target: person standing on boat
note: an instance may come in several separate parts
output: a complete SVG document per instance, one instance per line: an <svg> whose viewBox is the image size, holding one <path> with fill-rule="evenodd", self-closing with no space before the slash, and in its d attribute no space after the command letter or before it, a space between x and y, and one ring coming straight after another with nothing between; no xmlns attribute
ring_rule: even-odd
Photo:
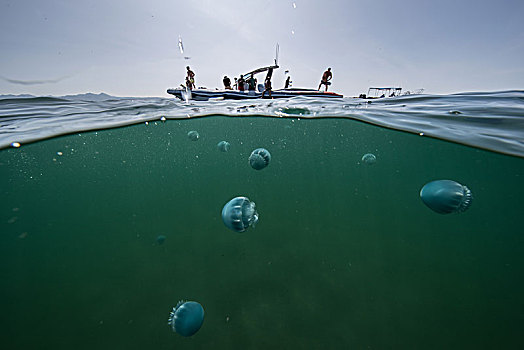
<svg viewBox="0 0 524 350"><path fill-rule="evenodd" d="M318 89L320 91L322 85L325 85L325 91L329 90L328 89L328 86L331 85L330 81L332 78L331 68L328 68L327 71L324 72L320 83Z"/></svg>
<svg viewBox="0 0 524 350"><path fill-rule="evenodd" d="M265 89L262 94L262 98L264 98L265 93L268 92L269 98L272 98L271 92L272 92L271 78L266 78L265 83L264 85Z"/></svg>
<svg viewBox="0 0 524 350"><path fill-rule="evenodd" d="M194 79L195 73L191 70L189 66L187 66L186 69L187 69L186 84L189 89L194 89L195 87Z"/></svg>
<svg viewBox="0 0 524 350"><path fill-rule="evenodd" d="M223 82L225 89L229 89L230 90L232 89L231 84L231 79L226 76L224 76L223 81Z"/></svg>
<svg viewBox="0 0 524 350"><path fill-rule="evenodd" d="M272 90L271 79L273 71L273 68L269 68L268 72L265 79L264 88L265 88L262 94L262 98L266 97L265 96L265 93L268 92L269 98L272 98L271 93Z"/></svg>
<svg viewBox="0 0 524 350"><path fill-rule="evenodd" d="M245 81L243 77L243 76L242 74L238 80L238 89L239 91L243 91L245 90L244 87Z"/></svg>
<svg viewBox="0 0 524 350"><path fill-rule="evenodd" d="M251 76L248 80L248 90L251 91L256 91L257 80L255 79L254 74L251 74Z"/></svg>
<svg viewBox="0 0 524 350"><path fill-rule="evenodd" d="M291 76L288 76L285 82L285 86L284 88L286 89L290 87L291 87L292 80L291 82L290 77Z"/></svg>

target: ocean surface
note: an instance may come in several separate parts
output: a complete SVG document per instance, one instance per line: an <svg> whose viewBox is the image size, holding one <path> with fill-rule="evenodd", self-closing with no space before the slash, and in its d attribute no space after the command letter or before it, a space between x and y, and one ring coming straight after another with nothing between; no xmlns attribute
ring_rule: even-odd
<svg viewBox="0 0 524 350"><path fill-rule="evenodd" d="M446 95L415 95L374 100L293 98L280 100L184 102L169 98L123 98L91 94L61 97L0 96L0 323L1 346L5 349L460 349L523 349L524 320L524 90ZM439 214L424 204L419 193L427 182L442 179L453 180L470 188L474 201L463 213ZM167 324L169 313L179 300L196 300L205 308L204 326L194 335L187 338L173 332ZM257 204L259 223L240 234L229 229L222 223L221 210L232 197L245 196ZM260 146L272 153L269 165L260 171L249 167L248 155ZM229 152L218 151L218 142L229 141ZM377 162L367 163L361 157L373 153ZM192 142L187 132L197 131L200 137Z"/></svg>

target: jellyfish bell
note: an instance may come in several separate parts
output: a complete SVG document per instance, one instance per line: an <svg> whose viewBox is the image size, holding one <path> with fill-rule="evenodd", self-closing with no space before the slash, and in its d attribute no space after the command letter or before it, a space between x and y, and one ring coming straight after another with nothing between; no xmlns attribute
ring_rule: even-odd
<svg viewBox="0 0 524 350"><path fill-rule="evenodd" d="M158 237L157 235L156 242L160 245L161 245L165 242L166 238L166 236L164 235L159 235Z"/></svg>
<svg viewBox="0 0 524 350"><path fill-rule="evenodd" d="M222 210L222 218L225 226L234 231L239 232L244 232L251 226L255 227L259 217L257 212L255 203L251 201L246 197L236 197L226 203Z"/></svg>
<svg viewBox="0 0 524 350"><path fill-rule="evenodd" d="M197 141L199 138L199 133L197 131L191 130L193 131L189 131L187 135L190 140L193 141Z"/></svg>
<svg viewBox="0 0 524 350"><path fill-rule="evenodd" d="M362 162L363 162L369 165L372 165L376 163L376 156L373 154L369 153L362 155Z"/></svg>
<svg viewBox="0 0 524 350"><path fill-rule="evenodd" d="M451 180L435 180L424 185L420 192L420 196L425 205L434 211L441 214L458 213L465 211L470 207L473 199L470 189L466 186Z"/></svg>
<svg viewBox="0 0 524 350"><path fill-rule="evenodd" d="M168 323L173 331L183 336L188 337L194 335L202 326L204 318L204 309L198 302L192 301L182 301L184 300L178 302L176 306L172 310L168 319Z"/></svg>
<svg viewBox="0 0 524 350"><path fill-rule="evenodd" d="M230 143L226 141L220 141L217 145L218 150L220 150L222 152L228 152L230 148Z"/></svg>
<svg viewBox="0 0 524 350"><path fill-rule="evenodd" d="M256 170L260 170L268 166L269 163L271 159L271 155L267 149L263 148L257 148L250 154L249 158L249 162L251 167Z"/></svg>

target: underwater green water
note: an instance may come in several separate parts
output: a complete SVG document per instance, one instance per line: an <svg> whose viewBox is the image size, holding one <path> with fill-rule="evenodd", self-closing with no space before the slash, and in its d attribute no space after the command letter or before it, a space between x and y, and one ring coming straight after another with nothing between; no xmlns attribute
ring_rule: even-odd
<svg viewBox="0 0 524 350"><path fill-rule="evenodd" d="M172 120L60 137L0 151L0 280L2 349L493 349L524 348L524 231L521 224L524 211L524 160L443 141L385 129L346 119L305 120L252 117L210 117L180 121ZM470 187L474 197L472 207L462 214L439 215L421 202L419 192L424 184L435 179L452 179ZM242 234L226 229L220 216L223 204L239 194L255 201L260 217L257 227ZM200 301L206 311L201 331L188 339L172 332L166 321L172 308L180 299ZM246 161L252 149L265 146L273 155L269 167L255 172ZM360 162L364 153L375 153L378 162L371 166ZM232 143L227 154L216 150L220 140ZM197 130L201 138L194 143L186 137L189 130ZM155 241L158 234L168 237L161 246Z"/></svg>

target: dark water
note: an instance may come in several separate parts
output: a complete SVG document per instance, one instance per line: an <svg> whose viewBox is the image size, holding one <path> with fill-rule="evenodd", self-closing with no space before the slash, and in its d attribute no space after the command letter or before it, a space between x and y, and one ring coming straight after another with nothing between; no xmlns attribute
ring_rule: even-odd
<svg viewBox="0 0 524 350"><path fill-rule="evenodd" d="M458 94L427 108L428 123L422 119L427 98L406 107L382 105L359 117L395 116L397 123L402 122L400 109L419 110L414 116L407 112L403 126L425 123L426 131L451 129L477 141L492 138L492 144L508 146L495 152L380 127L346 118L369 105L345 99L337 109L327 101L280 101L272 105L211 102L187 106L168 100L115 100L111 102L43 99L50 109L19 103L2 107L1 140L23 144L0 151L0 281L2 347L9 349L294 349L518 349L523 347L524 309L524 234L522 230L524 159L499 153L522 153L522 92L511 92L513 104L467 96L468 101L452 103ZM425 206L418 195L422 185L434 179L453 179L471 188L474 198L471 208L461 214L439 215ZM172 332L166 323L170 311L179 299L197 300L205 307L205 320L200 332L188 339ZM223 205L238 194L255 201L261 218L256 228L240 234L227 229L219 216ZM259 172L248 167L247 156L256 147L266 147L273 157L269 166ZM142 117L157 121L113 129L82 131L106 123L129 123ZM480 130L486 112L481 106L495 110L514 110L501 121L493 120ZM169 120L196 109L230 115ZM248 115L269 108L290 118L268 118ZM322 109L332 109L335 118L306 119ZM371 166L360 162L364 153L375 153L378 162ZM229 153L218 152L217 143L223 139L232 143ZM27 144L28 141L71 131L70 135ZM468 125L466 106L480 111ZM189 130L197 130L201 138L194 143L186 137ZM462 118L454 125L450 118L437 123L442 114ZM161 234L167 238L161 246L155 239Z"/></svg>

